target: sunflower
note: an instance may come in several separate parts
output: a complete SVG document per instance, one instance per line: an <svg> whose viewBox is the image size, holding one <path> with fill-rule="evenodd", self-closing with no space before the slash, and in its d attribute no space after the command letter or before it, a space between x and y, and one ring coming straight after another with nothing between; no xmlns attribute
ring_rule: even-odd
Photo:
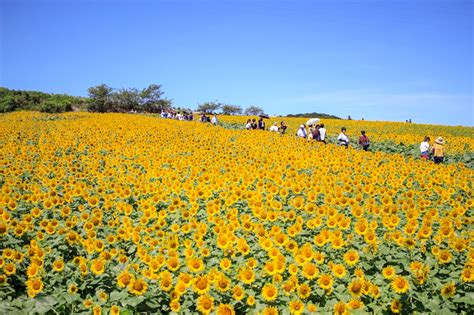
<svg viewBox="0 0 474 315"><path fill-rule="evenodd" d="M333 279L330 275L324 274L322 274L318 279L318 285L323 289L327 291L331 290L333 285Z"/></svg>
<svg viewBox="0 0 474 315"><path fill-rule="evenodd" d="M2 274L1 276L0 274L0 286L7 284L7 279L8 279L6 275Z"/></svg>
<svg viewBox="0 0 474 315"><path fill-rule="evenodd" d="M304 304L299 300L292 300L294 301L290 301L289 305L290 311L291 314L295 314L298 315L303 313L304 309Z"/></svg>
<svg viewBox="0 0 474 315"><path fill-rule="evenodd" d="M338 301L334 306L334 314L337 315L344 315L349 314L348 309L346 305L343 301Z"/></svg>
<svg viewBox="0 0 474 315"><path fill-rule="evenodd" d="M136 295L142 295L147 291L148 285L143 279L137 279L129 283L128 288L129 292Z"/></svg>
<svg viewBox="0 0 474 315"><path fill-rule="evenodd" d="M216 311L216 315L235 315L235 311L234 309L231 305L227 304L219 304Z"/></svg>
<svg viewBox="0 0 474 315"><path fill-rule="evenodd" d="M472 267L467 266L462 270L461 275L461 280L464 282L470 282L474 281L474 271Z"/></svg>
<svg viewBox="0 0 474 315"><path fill-rule="evenodd" d="M105 301L107 301L108 297L107 293L105 291L101 290L100 289L97 293L97 297L100 298L98 299L104 302Z"/></svg>
<svg viewBox="0 0 474 315"><path fill-rule="evenodd" d="M403 293L407 292L409 289L409 284L407 280L402 276L396 276L392 281L392 282L391 286L394 291L400 294Z"/></svg>
<svg viewBox="0 0 474 315"><path fill-rule="evenodd" d="M242 300L244 298L245 294L245 292L241 286L237 285L232 289L233 294L233 298L238 301Z"/></svg>
<svg viewBox="0 0 474 315"><path fill-rule="evenodd" d="M247 298L247 305L251 306L255 305L255 297L253 295L249 295Z"/></svg>
<svg viewBox="0 0 474 315"><path fill-rule="evenodd" d="M102 313L102 307L99 305L95 305L93 308L93 313L91 314L96 315L101 315Z"/></svg>
<svg viewBox="0 0 474 315"><path fill-rule="evenodd" d="M263 297L266 301L273 301L277 298L278 294L278 289L272 284L266 283L262 289L261 293Z"/></svg>
<svg viewBox="0 0 474 315"><path fill-rule="evenodd" d="M359 261L359 255L357 251L353 250L350 250L344 254L344 260L347 265L352 267L353 266Z"/></svg>
<svg viewBox="0 0 474 315"><path fill-rule="evenodd" d="M386 266L388 267L383 268L382 272L383 276L387 279L392 279L395 275L395 268L391 266Z"/></svg>
<svg viewBox="0 0 474 315"><path fill-rule="evenodd" d="M211 281L209 279L206 275L202 275L200 276L196 277L193 283L193 290L199 294L200 295L207 293L209 290L211 285Z"/></svg>
<svg viewBox="0 0 474 315"><path fill-rule="evenodd" d="M362 295L363 293L363 283L362 281L358 279L353 279L348 288L349 291L352 296L358 297Z"/></svg>
<svg viewBox="0 0 474 315"><path fill-rule="evenodd" d="M85 299L84 301L83 299L83 304L85 308L91 308L93 305L93 301L90 299Z"/></svg>
<svg viewBox="0 0 474 315"><path fill-rule="evenodd" d="M16 265L12 263L9 263L5 264L3 268L4 272L7 276L9 276L15 273L16 271Z"/></svg>
<svg viewBox="0 0 474 315"><path fill-rule="evenodd" d="M120 307L116 305L112 305L111 309L110 310L110 315L119 315L120 313Z"/></svg>
<svg viewBox="0 0 474 315"><path fill-rule="evenodd" d="M210 296L206 294L198 297L197 302L197 310L203 314L207 314L211 313L214 308L214 299Z"/></svg>
<svg viewBox="0 0 474 315"><path fill-rule="evenodd" d="M452 255L450 251L448 250L441 250L437 258L439 259L440 264L444 264L449 263L452 259Z"/></svg>
<svg viewBox="0 0 474 315"><path fill-rule="evenodd" d="M401 304L399 300L398 299L394 299L391 304L391 311L396 314L400 313L401 309Z"/></svg>
<svg viewBox="0 0 474 315"><path fill-rule="evenodd" d="M175 300L171 300L169 306L171 311L177 313L180 311L181 304L180 303L178 298L178 300L174 299Z"/></svg>
<svg viewBox="0 0 474 315"><path fill-rule="evenodd" d="M101 275L104 273L105 269L105 261L102 259L97 259L93 260L90 268L91 272L96 275Z"/></svg>
<svg viewBox="0 0 474 315"><path fill-rule="evenodd" d="M224 292L228 291L230 287L230 280L226 277L223 275L219 277L218 278L214 285L216 286L219 291Z"/></svg>
<svg viewBox="0 0 474 315"><path fill-rule="evenodd" d="M33 278L26 281L27 287L27 293L29 297L33 298L39 293L43 290L43 283L41 279L37 277L38 278Z"/></svg>
<svg viewBox="0 0 474 315"><path fill-rule="evenodd" d="M346 273L346 269L345 268L342 264L334 264L332 268L332 272L336 278L341 278L345 277Z"/></svg>
<svg viewBox="0 0 474 315"><path fill-rule="evenodd" d="M32 263L28 266L27 270L27 274L28 278L32 278L36 277L39 271L39 268L37 264L33 263Z"/></svg>
<svg viewBox="0 0 474 315"><path fill-rule="evenodd" d="M369 292L372 297L376 299L380 297L380 289L377 285L371 284Z"/></svg>
<svg viewBox="0 0 474 315"><path fill-rule="evenodd" d="M78 292L78 289L77 284L73 283L69 285L68 288L68 293L72 295Z"/></svg>
<svg viewBox="0 0 474 315"><path fill-rule="evenodd" d="M167 271L162 271L159 276L161 280L160 281L160 289L166 292L170 291L172 289L173 283L172 275L171 273Z"/></svg>
<svg viewBox="0 0 474 315"><path fill-rule="evenodd" d="M310 286L308 284L304 283L305 284L301 284L298 288L298 294L300 298L304 299L308 298L311 294L312 291Z"/></svg>
<svg viewBox="0 0 474 315"><path fill-rule="evenodd" d="M204 269L204 265L203 261L199 258L192 257L187 260L187 265L191 272L192 272L196 273L201 271Z"/></svg>
<svg viewBox="0 0 474 315"><path fill-rule="evenodd" d="M355 310L356 309L360 309L364 307L364 303L358 299L351 299L347 305L349 309Z"/></svg>
<svg viewBox="0 0 474 315"><path fill-rule="evenodd" d="M276 307L270 306L271 307L266 307L263 309L261 314L264 315L278 315L279 313L278 309Z"/></svg>
<svg viewBox="0 0 474 315"><path fill-rule="evenodd" d="M57 272L61 272L64 268L64 264L63 260L55 260L53 263L53 270Z"/></svg>
<svg viewBox="0 0 474 315"><path fill-rule="evenodd" d="M302 273L304 277L310 280L315 278L318 276L319 272L319 271L316 265L310 262L307 262L303 267Z"/></svg>
<svg viewBox="0 0 474 315"><path fill-rule="evenodd" d="M441 294L444 298L448 298L453 296L456 292L455 283L453 282L451 282L443 286L441 290Z"/></svg>
<svg viewBox="0 0 474 315"><path fill-rule="evenodd" d="M117 284L120 288L124 288L126 287L135 280L135 277L127 270L123 270L117 277Z"/></svg>
<svg viewBox="0 0 474 315"><path fill-rule="evenodd" d="M242 268L239 273L239 278L243 283L248 284L252 284L255 280L255 273L249 268Z"/></svg>

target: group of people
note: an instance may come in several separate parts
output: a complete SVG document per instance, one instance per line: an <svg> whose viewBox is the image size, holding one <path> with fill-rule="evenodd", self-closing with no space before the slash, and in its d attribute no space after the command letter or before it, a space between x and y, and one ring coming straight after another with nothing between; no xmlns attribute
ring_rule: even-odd
<svg viewBox="0 0 474 315"><path fill-rule="evenodd" d="M421 158L427 160L433 159L434 163L438 164L443 162L445 153L444 142L443 137L438 137L432 147L430 144L430 137L426 135L420 145ZM299 127L296 133L296 137L326 143L326 137L327 131L324 124L308 125L308 131L303 123ZM170 111L162 111L160 116L164 118L193 121L193 113L182 113ZM261 117L258 119L248 119L245 126L246 130L266 130L265 120ZM362 130L358 140L358 146L366 152L370 146L370 140L365 130ZM337 145L348 148L350 139L346 133L346 128L342 127L337 139ZM279 125L275 121L268 131L285 134L287 130L287 126L282 120ZM216 114L211 115L202 114L199 120L201 122L208 122L214 125L218 125L218 119Z"/></svg>
<svg viewBox="0 0 474 315"><path fill-rule="evenodd" d="M311 125L308 126L308 131L306 130L305 125L300 125L296 133L296 136L301 138L305 138L309 140L313 140L321 142L326 143L326 129L323 124L316 124L315 126Z"/></svg>
<svg viewBox="0 0 474 315"><path fill-rule="evenodd" d="M184 121L182 120L193 121L194 117L192 112L177 112L170 110L162 110L160 116L162 118L174 119Z"/></svg>
<svg viewBox="0 0 474 315"><path fill-rule="evenodd" d="M265 130L266 124L265 126L265 122L261 116L258 120L258 122L255 118L253 119L248 119L245 126L246 130ZM272 131L271 129L270 131Z"/></svg>
<svg viewBox="0 0 474 315"><path fill-rule="evenodd" d="M326 135L327 131L324 124L318 124L314 126L310 125L308 131L306 130L305 125L300 125L300 126L296 133L296 137L305 138L309 140L313 140L321 142L326 143ZM349 138L345 131L347 131L345 127L342 127L340 132L337 138L337 144L344 147L348 148L349 144ZM359 138L358 144L363 150L367 151L370 145L370 140L366 134L366 133L363 129Z"/></svg>
<svg viewBox="0 0 474 315"><path fill-rule="evenodd" d="M213 125L217 125L218 123L218 119L216 114L213 114L212 118L204 113L205 114L202 114L199 120L201 122L208 123L212 123Z"/></svg>
<svg viewBox="0 0 474 315"><path fill-rule="evenodd" d="M433 158L434 163L439 164L443 162L444 160L445 149L444 146L444 141L442 137L438 137L432 147L430 144L430 138L429 136L425 136L423 141L421 142L420 146L421 158L427 160L429 160L432 156Z"/></svg>

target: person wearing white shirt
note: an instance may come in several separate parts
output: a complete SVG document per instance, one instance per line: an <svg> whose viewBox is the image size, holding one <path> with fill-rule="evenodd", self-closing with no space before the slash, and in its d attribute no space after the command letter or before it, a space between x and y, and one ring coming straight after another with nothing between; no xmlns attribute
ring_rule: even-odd
<svg viewBox="0 0 474 315"><path fill-rule="evenodd" d="M339 135L337 139L338 140L338 144L341 145L346 146L344 147L348 148L349 139L345 132L346 132L346 128L344 127L341 128L341 133Z"/></svg>
<svg viewBox="0 0 474 315"><path fill-rule="evenodd" d="M296 136L297 134L297 137L303 138L305 139L307 135L307 133L304 125L300 125L299 129L298 130Z"/></svg>
<svg viewBox="0 0 474 315"><path fill-rule="evenodd" d="M325 129L324 124L321 124L319 129L320 137L320 141L324 143L326 143L325 139L326 135L326 127Z"/></svg>
<svg viewBox="0 0 474 315"><path fill-rule="evenodd" d="M279 128L278 127L277 122L273 122L275 123L270 127L269 131L272 132L278 132Z"/></svg>
<svg viewBox="0 0 474 315"><path fill-rule="evenodd" d="M213 125L217 125L218 121L218 120L215 114L214 114L211 120L211 122Z"/></svg>
<svg viewBox="0 0 474 315"><path fill-rule="evenodd" d="M430 137L426 136L425 136L424 140L420 145L421 158L425 159L429 159L430 143L429 145Z"/></svg>

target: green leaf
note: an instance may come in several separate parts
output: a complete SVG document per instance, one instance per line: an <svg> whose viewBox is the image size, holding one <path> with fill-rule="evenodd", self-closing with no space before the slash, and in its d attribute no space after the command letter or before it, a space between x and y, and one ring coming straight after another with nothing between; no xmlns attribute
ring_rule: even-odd
<svg viewBox="0 0 474 315"><path fill-rule="evenodd" d="M123 299L127 297L128 297L128 293L125 291L113 291L110 295L110 299L109 297L110 302L118 301Z"/></svg>

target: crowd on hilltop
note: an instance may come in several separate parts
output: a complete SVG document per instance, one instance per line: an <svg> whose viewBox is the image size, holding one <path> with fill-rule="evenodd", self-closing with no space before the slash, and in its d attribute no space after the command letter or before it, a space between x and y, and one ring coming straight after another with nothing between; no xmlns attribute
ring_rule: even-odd
<svg viewBox="0 0 474 315"><path fill-rule="evenodd" d="M426 136L420 146L420 155L422 159L428 160L432 159L436 164L443 163L445 154L444 141L442 137L437 138L432 147L429 143L430 137ZM325 126L322 122L321 124L310 125L306 126L305 124L300 125L296 132L295 136L299 138L320 142L326 144L327 132ZM194 117L192 112L175 112L171 110L162 111L160 117L172 119L193 121ZM267 130L264 118L260 117L258 118L248 119L245 125L245 130ZM361 130L358 140L358 145L363 151L368 151L371 142L365 130ZM345 127L342 127L337 139L337 146L349 147L350 140ZM283 120L279 124L275 121L268 130L282 135L286 133L288 128ZM219 122L216 114L212 114L208 115L204 113L200 116L199 121L205 123L210 123L216 126Z"/></svg>

